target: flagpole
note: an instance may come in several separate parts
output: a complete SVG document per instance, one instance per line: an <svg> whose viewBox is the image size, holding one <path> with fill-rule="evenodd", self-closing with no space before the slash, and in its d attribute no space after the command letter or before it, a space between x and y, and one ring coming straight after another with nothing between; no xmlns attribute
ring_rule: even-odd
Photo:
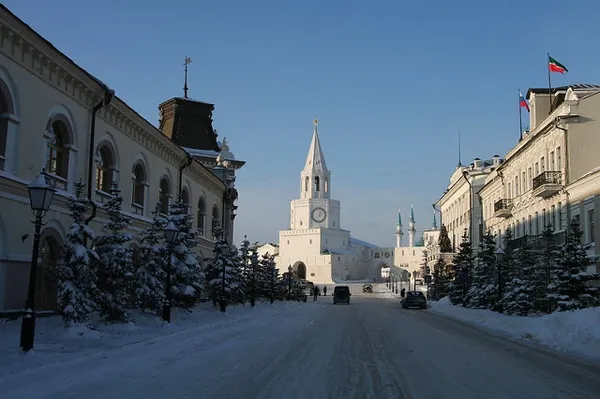
<svg viewBox="0 0 600 399"><path fill-rule="evenodd" d="M518 90L518 94L519 100L518 98L519 117L519 141L521 141L523 137L522 117L521 95L520 89Z"/></svg>
<svg viewBox="0 0 600 399"><path fill-rule="evenodd" d="M548 75L549 95L549 103L550 107L549 108L549 114L552 113L552 90L551 79L550 60L550 56L548 52L547 54L547 67Z"/></svg>

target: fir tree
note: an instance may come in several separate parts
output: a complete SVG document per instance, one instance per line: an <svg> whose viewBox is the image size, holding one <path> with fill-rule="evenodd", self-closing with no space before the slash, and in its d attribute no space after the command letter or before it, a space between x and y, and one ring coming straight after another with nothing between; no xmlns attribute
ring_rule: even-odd
<svg viewBox="0 0 600 399"><path fill-rule="evenodd" d="M259 279L261 295L266 298L270 298L272 295L276 295L277 287L279 279L279 272L276 266L275 259L274 255L270 255L269 253L265 253L260 261L260 279Z"/></svg>
<svg viewBox="0 0 600 399"><path fill-rule="evenodd" d="M250 257L252 250L251 245L249 241L245 235L239 250L238 255L238 261L242 276L242 285L241 289L247 294L249 294L251 289L252 270L250 262Z"/></svg>
<svg viewBox="0 0 600 399"><path fill-rule="evenodd" d="M438 240L438 244L440 248L440 252L443 253L449 253L453 252L452 245L452 244L448 235L447 229L445 225L441 224L440 232Z"/></svg>
<svg viewBox="0 0 600 399"><path fill-rule="evenodd" d="M470 279L473 263L473 257L471 243L465 228L462 238L462 241L459 248L459 252L453 257L454 269L449 286L449 296L451 303L455 305L459 303L466 307L466 296L470 283Z"/></svg>
<svg viewBox="0 0 600 399"><path fill-rule="evenodd" d="M212 259L209 263L206 273L206 283L209 294L214 301L218 301L222 312L225 312L227 306L239 292L241 287L241 276L240 269L234 258L237 254L231 254L229 245L225 240L222 228L217 228L213 233L216 240Z"/></svg>
<svg viewBox="0 0 600 399"><path fill-rule="evenodd" d="M447 266L444 260L440 257L434 265L433 270L433 276L431 298L434 300L439 300L447 296L448 292L449 278L448 273Z"/></svg>
<svg viewBox="0 0 600 399"><path fill-rule="evenodd" d="M87 324L97 309L96 300L98 296L97 277L92 263L97 261L97 253L85 246L86 240L94 240L94 233L84 222L87 201L84 197L84 184L80 181L74 184L74 196L69 197L69 209L73 222L67 234L66 244L63 248L63 262L56 265L55 270L58 283L58 306L66 325L80 324Z"/></svg>
<svg viewBox="0 0 600 399"><path fill-rule="evenodd" d="M507 228L502 238L502 240L504 255L502 261L497 264L497 274L499 279L498 284L499 295L500 299L493 309L502 313L504 309L505 303L504 298L506 290L514 275L515 261L514 251L515 245L513 238L511 229Z"/></svg>
<svg viewBox="0 0 600 399"><path fill-rule="evenodd" d="M197 245L198 232L192 229L192 217L188 210L188 205L184 203L182 197L178 196L177 200L170 206L170 218L178 229L177 243L176 241L172 249L171 264L167 266L171 268L173 306L188 310L197 304L200 298L204 279L204 275L201 264L192 251Z"/></svg>
<svg viewBox="0 0 600 399"><path fill-rule="evenodd" d="M99 260L97 268L98 286L100 293L98 303L101 316L110 321L129 321L129 310L133 307L134 301L134 273L132 261L132 250L127 245L131 240L131 235L126 232L131 223L130 219L122 214L122 205L123 199L117 184L113 181L109 193L111 197L104 206L108 216L108 222L103 228L103 234L96 239L95 248Z"/></svg>
<svg viewBox="0 0 600 399"><path fill-rule="evenodd" d="M498 299L497 288L497 272L495 255L496 245L496 236L489 231L483 236L477 256L477 262L473 267L471 286L468 293L468 299L469 307L480 309L491 309Z"/></svg>
<svg viewBox="0 0 600 399"><path fill-rule="evenodd" d="M162 307L165 297L165 288L167 260L167 250L164 240L164 229L166 225L166 220L161 214L161 204L157 203L152 213L153 219L151 224L141 235L141 246L139 252L139 263L136 267L136 295L139 306L143 309L148 309L154 312L158 315L162 311Z"/></svg>
<svg viewBox="0 0 600 399"><path fill-rule="evenodd" d="M503 308L505 313L514 314L525 316L532 312L535 307L537 291L537 287L539 283L537 268L538 251L532 244L531 240L528 236L524 236L520 241L521 245L515 250L513 263L514 267L511 268L510 279L507 283L503 294Z"/></svg>
<svg viewBox="0 0 600 399"><path fill-rule="evenodd" d="M588 286L586 283L597 278L597 275L591 275L586 271L591 262L587 254L588 245L582 245L582 234L578 221L574 218L570 224L564 245L561 250L561 256L555 267L553 275L553 282L549 285L550 298L557 303L559 311L564 311L584 308L599 305L598 290L596 287Z"/></svg>
<svg viewBox="0 0 600 399"><path fill-rule="evenodd" d="M420 271L420 276L422 279L423 277L430 273L427 273L428 261L428 251L425 249L424 248L422 255L421 263L420 264L420 268L419 273Z"/></svg>
<svg viewBox="0 0 600 399"><path fill-rule="evenodd" d="M549 288L553 280L553 271L555 270L557 262L559 262L561 255L559 246L557 244L555 235L551 225L548 225L542 233L540 242L541 246L539 257L539 275L538 296L540 300L536 307L540 311L550 313L555 310L557 306L556 302L550 292Z"/></svg>

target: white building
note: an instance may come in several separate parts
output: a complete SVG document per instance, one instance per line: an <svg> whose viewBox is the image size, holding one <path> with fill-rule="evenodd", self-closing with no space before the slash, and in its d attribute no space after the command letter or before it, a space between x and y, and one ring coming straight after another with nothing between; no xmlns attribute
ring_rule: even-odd
<svg viewBox="0 0 600 399"><path fill-rule="evenodd" d="M300 175L300 198L292 200L290 206L290 228L279 232L279 253L278 268L283 271L290 265L299 277L318 283L333 283L337 281L360 280L378 280L381 275L381 268L393 263L393 252L351 237L350 231L342 229L340 217L340 201L331 198L331 178L319 140L318 129L318 121L315 120L312 139L304 167Z"/></svg>
<svg viewBox="0 0 600 399"><path fill-rule="evenodd" d="M180 110L187 107L187 116L197 118L193 120L182 117L176 132L169 128L177 111L164 109L160 129L144 119L104 84L74 62L4 7L0 5L0 287L0 312L22 309L27 295L32 255L33 230L27 184L44 169L48 178L58 190L49 211L44 217L37 273L35 310L56 310L57 296L56 282L48 271L53 264L61 261L61 249L72 221L67 206L75 182L83 180L89 190L87 217L97 210L96 216L88 222L97 235L107 220L103 205L110 196L108 192L112 182L118 182L123 194L123 210L132 220L131 232L135 237L148 226L156 204L160 202L163 213L168 214L170 205L179 194L187 204L200 234L197 256L210 256L215 243L211 231L213 226L220 225L233 232L233 202L237 195L233 186L222 179L210 168L192 157L180 146L186 137L191 138L185 147L214 150L213 165L220 150L211 123L213 105L188 99L176 99ZM136 238L131 245L135 248L140 244ZM196 134L200 127L203 132L201 138ZM92 119L95 123L92 137Z"/></svg>
<svg viewBox="0 0 600 399"><path fill-rule="evenodd" d="M552 110L551 113L548 89L530 89L527 94L530 107L530 131L526 131L522 139L506 154L505 161L487 177L485 185L480 191L486 228L499 235L510 228L516 240L526 235L533 238L541 234L545 226L552 225L559 242L563 240L569 221L573 218L580 220L584 243L591 245L589 255L600 255L598 240L600 236L600 159L598 152L600 145L598 134L600 127L600 86L578 84L553 89ZM590 271L598 271L596 264Z"/></svg>
<svg viewBox="0 0 600 399"><path fill-rule="evenodd" d="M477 251L484 232L482 209L478 192L485 183L487 177L493 170L501 165L502 161L496 154L491 160L482 160L477 158L468 166L458 165L451 177L449 186L435 205L441 209L441 224L445 225L454 250L457 250L462 240L462 236L466 232L472 244L473 251Z"/></svg>

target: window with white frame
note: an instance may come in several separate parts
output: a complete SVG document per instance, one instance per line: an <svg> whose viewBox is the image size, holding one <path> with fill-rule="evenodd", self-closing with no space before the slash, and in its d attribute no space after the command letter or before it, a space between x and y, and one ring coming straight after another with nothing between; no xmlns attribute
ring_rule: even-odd
<svg viewBox="0 0 600 399"><path fill-rule="evenodd" d="M589 209L587 212L587 224L588 230L587 234L589 243L595 243L595 230L594 213L594 209Z"/></svg>

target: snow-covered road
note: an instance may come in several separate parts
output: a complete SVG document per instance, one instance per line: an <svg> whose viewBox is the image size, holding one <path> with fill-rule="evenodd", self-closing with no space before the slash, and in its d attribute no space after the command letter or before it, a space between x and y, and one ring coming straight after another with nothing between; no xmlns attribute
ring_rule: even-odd
<svg viewBox="0 0 600 399"><path fill-rule="evenodd" d="M320 297L317 303L312 302L261 314L254 319L223 316L224 322L208 332L202 327L191 328L113 349L89 354L80 358L4 375L0 381L0 397L5 398L187 398L201 399L310 398L372 398L376 399L427 398L493 399L498 398L597 398L600 391L600 370L596 366L574 362L550 353L490 335L463 324L426 311L402 310L397 300L376 293L367 296L353 295L351 305L333 305L330 297Z"/></svg>

